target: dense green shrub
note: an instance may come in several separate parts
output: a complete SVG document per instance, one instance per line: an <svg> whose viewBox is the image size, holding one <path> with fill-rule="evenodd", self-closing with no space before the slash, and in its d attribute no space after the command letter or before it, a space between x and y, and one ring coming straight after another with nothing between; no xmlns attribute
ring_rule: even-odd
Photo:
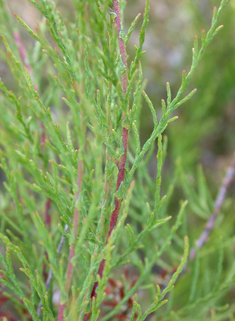
<svg viewBox="0 0 235 321"><path fill-rule="evenodd" d="M208 31L203 30L200 37L195 36L190 72L183 71L181 84L176 94L172 95L170 84L166 84L166 100L161 100L161 112L155 108L147 93L141 65L141 60L150 10L149 0L146 0L144 14L137 16L127 32L123 24L125 0L93 1L73 0L74 13L67 22L53 0L29 0L41 14L41 21L36 31L32 30L17 14L13 15L4 0L0 0L1 36L5 49L1 51L2 77L1 82L0 156L4 186L1 190L1 251L0 255L1 269L0 317L6 320L138 320L234 320L235 305L227 297L235 279L234 261L232 255L234 241L233 232L234 218L223 222L221 210L227 190L233 178L235 163L230 166L224 180L217 186L218 196L214 202L201 167L196 175L191 171L197 159L197 143L211 129L210 103L205 110L191 105L188 118L183 116L180 126L168 130L172 157L181 156L171 170L162 175L167 153L167 137L161 137L169 123L177 119L176 110L183 103L188 104L196 89L189 91L189 83L210 42L222 27L217 23L228 0L222 0L218 9L214 6L211 26ZM133 60L128 57L126 50L131 34L143 19ZM147 107L152 117L152 132L146 141L142 143L142 117L145 113ZM35 41L30 49L22 37L26 30ZM207 222L206 227L196 227L195 215ZM198 185L196 192L190 181L191 176L196 177ZM203 247L213 229L210 245ZM209 87L215 97L217 87ZM154 176L149 166L154 161ZM224 207L229 213L229 199ZM195 144L188 154L187 146ZM189 220L185 213L191 213ZM209 84L205 79L203 86Z"/></svg>

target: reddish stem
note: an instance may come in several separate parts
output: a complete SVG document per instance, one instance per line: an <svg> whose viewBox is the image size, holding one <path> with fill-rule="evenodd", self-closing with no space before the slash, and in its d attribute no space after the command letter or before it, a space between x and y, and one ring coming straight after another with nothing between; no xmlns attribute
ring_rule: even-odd
<svg viewBox="0 0 235 321"><path fill-rule="evenodd" d="M64 317L63 319L63 315L66 305L64 304L62 305L60 305L58 316L57 321L63 321Z"/></svg>
<svg viewBox="0 0 235 321"><path fill-rule="evenodd" d="M117 192L122 182L124 181L125 177L125 166L127 157L128 139L128 129L127 129L123 127L122 130L122 141L123 143L124 153L121 157L119 166L119 170L117 180L116 190ZM110 236L116 224L118 216L122 202L122 199L117 199L119 198L115 197L115 208L111 215L111 217L109 229L107 237L107 241Z"/></svg>
<svg viewBox="0 0 235 321"><path fill-rule="evenodd" d="M124 151L124 153L121 157L119 165L119 170L118 174L116 188L117 192L121 184L121 182L123 182L125 178L125 166L127 157L128 141L128 131L129 130L124 127L122 129L122 139ZM115 196L115 207L113 213L112 211L110 222L108 234L106 240L106 244L113 230L116 225L123 199L119 199ZM101 263L99 268L98 275L102 278L105 265L105 258ZM96 289L98 285L98 282L95 282L94 286L91 293L91 298L96 296Z"/></svg>
<svg viewBox="0 0 235 321"><path fill-rule="evenodd" d="M113 0L113 11L116 15L115 22L117 26L118 32L118 38L119 48L122 60L126 70L122 77L122 82L123 96L125 97L127 89L128 83L127 62L127 58L125 44L124 40L120 37L120 33L122 30L122 25L121 21L120 8L118 0ZM124 152L120 159L118 167L118 172L116 188L116 193L121 185L125 178L125 167L127 158L128 142L128 136L129 132L128 129L123 126L122 129L122 141ZM111 215L109 229L106 240L106 244L113 230L116 225L123 199L119 199L115 196L115 206L114 210ZM105 260L102 260L99 268L98 275L102 278L105 265ZM95 282L91 294L91 298L96 296L96 289L98 285L98 282ZM122 116L123 122L125 118L125 115Z"/></svg>
<svg viewBox="0 0 235 321"><path fill-rule="evenodd" d="M78 231L79 213L79 212L76 206L77 201L79 197L79 194L81 190L82 178L82 162L80 159L78 166L78 181L77 179L78 190L75 197L75 206L73 224L73 229L74 243L71 244L69 255L67 271L66 276L67 274L66 291L68 295L71 283L73 273L73 269L72 258L74 257L75 249L75 244L77 236ZM63 315L66 307L66 303L60 305L57 321L63 321L64 319Z"/></svg>
<svg viewBox="0 0 235 321"><path fill-rule="evenodd" d="M51 225L51 220L50 211L51 203L51 199L48 198L46 203L45 210L45 222L46 228L47 226L50 231ZM43 272L44 280L46 281L48 277L48 275L47 266L45 262L43 264ZM46 251L45 254L46 260L48 260L48 254Z"/></svg>
<svg viewBox="0 0 235 321"><path fill-rule="evenodd" d="M48 198L46 203L45 210L45 225L49 227L51 226L51 220L50 211L51 203L51 199Z"/></svg>
<svg viewBox="0 0 235 321"><path fill-rule="evenodd" d="M23 62L25 66L28 70L30 74L31 78L33 76L33 72L31 67L28 63L27 61L27 57L25 49L19 33L18 32L14 32L14 36L16 43L18 46L20 55Z"/></svg>
<svg viewBox="0 0 235 321"><path fill-rule="evenodd" d="M123 96L125 96L128 84L127 62L127 60L126 49L124 40L120 37L120 33L122 30L122 26L120 10L120 6L118 0L113 0L113 11L116 15L115 22L117 26L118 32L118 38L119 48L122 60L123 63L126 69L125 73L123 74L122 79Z"/></svg>
<svg viewBox="0 0 235 321"><path fill-rule="evenodd" d="M98 274L100 277L101 279L103 275L103 272L105 264L105 260L104 258L101 262L99 269ZM91 298L96 297L96 289L98 286L98 282L95 282L95 283L92 290L91 294Z"/></svg>

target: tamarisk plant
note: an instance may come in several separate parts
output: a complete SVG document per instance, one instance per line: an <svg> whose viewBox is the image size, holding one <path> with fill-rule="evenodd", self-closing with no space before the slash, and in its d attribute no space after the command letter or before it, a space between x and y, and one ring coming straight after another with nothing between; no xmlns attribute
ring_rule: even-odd
<svg viewBox="0 0 235 321"><path fill-rule="evenodd" d="M170 122L176 119L175 110L195 94L196 89L185 95L189 83L208 45L222 27L217 25L222 11L229 0L222 0L218 9L214 8L211 26L207 33L204 29L200 39L195 35L192 56L192 64L189 72L183 71L181 85L175 97L172 97L170 83L166 84L167 100L161 100L161 119L157 118L156 111L145 90L141 61L150 8L149 0L146 1L141 27L133 61L129 62L126 48L131 35L139 22L141 15L137 15L126 34L123 22L125 1L71 1L75 13L70 21L65 21L53 0L28 0L41 12L42 19L36 31L31 29L17 13L9 13L5 0L0 0L1 36L5 49L1 51L1 60L8 63L7 77L3 75L0 82L1 98L1 167L5 176L5 191L1 191L1 251L0 256L1 268L2 300L11 302L0 313L8 320L103 320L132 320L142 321L152 317L163 320L195 320L203 316L204 320L215 320L216 308L209 317L208 310L213 308L234 282L235 275L232 271L222 283L223 243L218 246L220 254L215 287L206 294L197 290L199 271L199 248L193 246L193 280L189 280L187 273L181 277L174 291L174 285L179 275L185 272L189 249L189 245L184 216L187 201L180 202L178 214L173 224L168 213L175 183L180 177L191 207L196 205L198 195L188 187L179 164L165 197L161 197L162 170L167 151L167 140L162 138L162 134ZM140 137L141 109L145 100L151 112L154 128L146 143L141 144ZM186 299L178 308L173 307L173 292L182 287L186 293L191 293L189 303ZM155 150L156 139L158 144L155 180L149 174L147 166ZM27 52L20 24L34 40L34 45ZM218 308L220 319L232 314L235 308ZM208 192L200 171L201 190ZM174 265L170 266L167 257L174 258ZM195 318L191 314L202 304ZM163 268L168 275L168 279L163 276ZM58 292L60 298L58 303L55 298ZM158 281L154 269L159 271ZM9 72L14 76L9 82Z"/></svg>

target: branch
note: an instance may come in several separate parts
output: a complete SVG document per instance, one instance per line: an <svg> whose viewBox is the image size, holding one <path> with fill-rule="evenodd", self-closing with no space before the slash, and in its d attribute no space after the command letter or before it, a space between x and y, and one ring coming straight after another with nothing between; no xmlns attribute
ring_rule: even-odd
<svg viewBox="0 0 235 321"><path fill-rule="evenodd" d="M45 207L45 215L44 219L45 221L45 225L48 229L49 231L51 228L51 218L50 213L51 203L51 199L49 198L47 198L47 201ZM47 280L48 275L47 272L47 267L45 262L44 261L43 268L43 272L44 280ZM49 253L45 252L46 259L48 260L48 254Z"/></svg>
<svg viewBox="0 0 235 321"><path fill-rule="evenodd" d="M123 64L125 67L125 71L122 77L122 85L123 97L125 97L128 85L128 74L127 57L125 43L121 36L122 28L121 16L120 11L120 6L118 0L113 0L113 11L116 15L115 21L118 31L118 40L119 48ZM121 185L125 178L125 167L127 158L128 142L128 136L129 132L128 129L122 126L122 141L124 152L120 159L118 167L118 173L116 187L116 193ZM107 235L106 244L113 230L116 225L121 206L122 204L123 198L119 199L120 198L115 197L115 207L111 215L109 230ZM98 275L102 278L105 265L105 260L102 260L99 268ZM98 282L95 282L94 286L91 293L91 298L96 297L96 289L98 286ZM125 119L125 115L123 113L122 118L123 124Z"/></svg>
<svg viewBox="0 0 235 321"><path fill-rule="evenodd" d="M121 36L122 29L122 25L121 18L119 1L117 0L113 0L113 11L116 15L115 22L117 26L118 32L118 38L119 48L122 60L123 63L126 69L125 68L125 72L122 77L122 82L123 96L125 96L127 90L128 82L127 62L127 57L125 43Z"/></svg>
<svg viewBox="0 0 235 321"><path fill-rule="evenodd" d="M196 246L198 250L199 249L207 242L208 238L209 235L214 228L215 226L215 222L216 218L220 212L223 202L224 202L228 187L230 185L235 173L235 155L234 158L230 167L229 167L223 180L222 186L220 188L218 195L214 204L214 210L207 222L206 227L196 242ZM190 258L191 262L195 258L196 252L195 248L192 248L190 254Z"/></svg>
<svg viewBox="0 0 235 321"><path fill-rule="evenodd" d="M27 55L21 38L19 33L17 31L15 32L14 33L14 38L19 50L20 55L23 62L25 66L28 70L30 74L31 78L33 76L33 72L31 67L28 63Z"/></svg>
<svg viewBox="0 0 235 321"><path fill-rule="evenodd" d="M196 242L196 247L199 251L202 247L208 240L209 235L214 228L215 226L215 222L216 218L219 214L225 198L228 188L231 183L235 173L235 155L232 162L232 163L228 169L224 178L218 194L216 199L214 203L214 210L207 222L206 227ZM191 262L195 259L196 251L195 247L193 247L190 252L189 258ZM187 267L187 263L186 263L180 275L184 274L186 271Z"/></svg>
<svg viewBox="0 0 235 321"><path fill-rule="evenodd" d="M234 157L231 166L229 167L223 180L222 186L221 186L217 197L214 204L214 210L207 222L205 230L201 233L201 235L196 242L196 247L198 250L201 249L204 244L208 241L208 237L210 233L214 228L215 226L215 222L216 218L220 212L222 206L229 186L230 185L235 174L235 155ZM195 248L192 248L190 252L190 259L192 262L195 258L196 252ZM178 276L178 278L187 271L187 261L183 268L181 273ZM146 317L145 321L149 320L154 313L155 312L151 313ZM164 291L165 287L162 289L162 293Z"/></svg>
<svg viewBox="0 0 235 321"><path fill-rule="evenodd" d="M53 268L50 268L46 282L45 286L46 290L48 290L53 276L52 269ZM65 241L65 235L63 234L60 241L58 246L57 249L57 254L60 255L62 250L63 245ZM42 301L40 301L37 310L37 314L39 318L41 315ZM64 230L65 233L68 233L69 229L68 225L66 223Z"/></svg>
<svg viewBox="0 0 235 321"><path fill-rule="evenodd" d="M79 212L76 204L78 200L81 189L82 181L82 160L80 160L78 166L78 177L77 182L78 190L75 196L75 206L73 222L73 243L72 243L70 248L68 264L67 271L66 275L67 274L66 290L67 294L69 294L70 284L71 286L71 281L73 273L73 269L72 258L74 257L75 251L75 245L77 237L78 229L79 216ZM63 314L66 307L66 303L62 304L60 304L59 312L58 316L57 321L63 321L64 319Z"/></svg>

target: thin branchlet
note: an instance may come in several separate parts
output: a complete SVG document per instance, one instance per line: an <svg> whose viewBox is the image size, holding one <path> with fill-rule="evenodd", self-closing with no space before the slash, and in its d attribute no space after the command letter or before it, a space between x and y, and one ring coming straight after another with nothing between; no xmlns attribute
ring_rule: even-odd
<svg viewBox="0 0 235 321"><path fill-rule="evenodd" d="M52 268L50 268L48 274L45 284L46 291L47 290L48 290L50 286L53 277L53 273ZM58 256L60 256L64 243L66 239L66 235L64 234L61 237L60 241L57 248L57 252ZM42 305L42 301L40 301L37 308L37 314L39 318L41 315L42 309L41 311ZM66 224L64 228L64 233L67 233L69 232L69 226Z"/></svg>
<svg viewBox="0 0 235 321"><path fill-rule="evenodd" d="M202 247L208 240L208 238L210 234L215 227L215 221L217 217L221 211L221 208L225 200L226 194L229 187L234 177L235 171L235 158L234 156L232 163L229 167L224 178L216 199L214 205L214 210L207 222L204 230L196 242L196 246L198 250L202 248ZM190 260L194 260L195 258L196 252L195 248L192 248L190 252Z"/></svg>
<svg viewBox="0 0 235 321"><path fill-rule="evenodd" d="M75 252L75 248L78 231L79 217L78 204L79 196L81 191L82 185L82 180L83 164L82 160L79 160L78 167L77 190L78 189L76 194L75 195L75 207L73 221L73 230L70 232L73 233L73 241L70 247L68 262L66 277L66 291L68 295L69 293L72 279L74 267L72 263L72 259L74 258ZM61 303L59 309L59 311L57 321L63 321L64 319L64 311L66 307L66 303Z"/></svg>

